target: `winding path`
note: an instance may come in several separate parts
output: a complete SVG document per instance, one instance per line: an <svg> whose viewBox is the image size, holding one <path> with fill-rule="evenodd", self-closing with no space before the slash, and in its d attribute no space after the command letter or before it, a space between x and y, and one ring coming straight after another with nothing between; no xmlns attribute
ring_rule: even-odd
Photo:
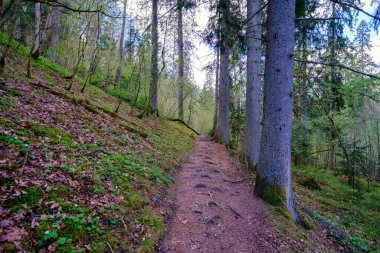
<svg viewBox="0 0 380 253"><path fill-rule="evenodd" d="M197 141L194 154L190 157L189 162L183 165L177 182L176 201L177 208L167 234L162 245L162 252L176 252L180 253L203 252L226 252L230 253L243 252L286 252L284 240L266 220L262 201L253 195L252 187L246 179L247 175L236 166L234 159L222 145L212 142L205 137L200 137Z"/></svg>

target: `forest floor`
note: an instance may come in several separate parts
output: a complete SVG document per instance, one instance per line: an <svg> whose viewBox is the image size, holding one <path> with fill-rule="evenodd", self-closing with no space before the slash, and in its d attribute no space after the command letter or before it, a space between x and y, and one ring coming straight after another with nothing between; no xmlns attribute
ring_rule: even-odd
<svg viewBox="0 0 380 253"><path fill-rule="evenodd" d="M204 137L198 137L195 150L187 163L183 164L177 179L177 187L173 201L176 210L170 223L168 233L163 241L160 251L165 252L285 252L291 251L306 252L325 252L329 250L338 251L335 247L318 228L310 234L306 229L291 227L290 222L286 222L286 230L299 232L296 239L283 235L274 223L269 221L273 216L261 199L256 198L253 193L252 181L252 175L238 166L233 152L229 152L221 145L213 142ZM318 239L313 241L313 237Z"/></svg>

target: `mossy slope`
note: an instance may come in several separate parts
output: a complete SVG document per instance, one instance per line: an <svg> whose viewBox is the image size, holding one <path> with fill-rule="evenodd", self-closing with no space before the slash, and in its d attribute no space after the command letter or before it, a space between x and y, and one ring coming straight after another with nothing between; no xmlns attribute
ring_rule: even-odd
<svg viewBox="0 0 380 253"><path fill-rule="evenodd" d="M1 237L0 252L12 252L22 250L33 252L48 250L60 252L79 252L89 250L95 252L111 251L116 252L153 252L158 239L163 234L163 214L155 211L166 191L172 183L172 178L178 167L192 151L195 135L190 130L178 123L155 117L139 119L130 114L138 110L123 103L117 115L110 113L118 105L118 100L97 87L88 86L85 93L80 92L79 80L75 81L72 91L68 92L64 89L69 83L62 77L69 75L68 71L42 57L32 64L33 78L28 80L25 76L28 50L15 42L7 62L5 74L0 79L0 162L1 210L2 228L5 236ZM5 35L1 35L0 41L6 41Z"/></svg>

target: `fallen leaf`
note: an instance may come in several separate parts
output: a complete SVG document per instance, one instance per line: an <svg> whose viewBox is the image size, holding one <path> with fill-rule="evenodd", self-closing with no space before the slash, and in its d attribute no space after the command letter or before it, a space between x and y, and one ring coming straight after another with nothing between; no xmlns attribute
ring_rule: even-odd
<svg viewBox="0 0 380 253"><path fill-rule="evenodd" d="M5 234L3 236L2 235L0 240L3 241L11 242L18 241L22 238L21 237L28 234L25 230L24 228L12 227L14 228L12 228L5 230Z"/></svg>
<svg viewBox="0 0 380 253"><path fill-rule="evenodd" d="M0 221L0 226L1 228L5 228L13 225L15 223L11 220L9 219L5 219Z"/></svg>

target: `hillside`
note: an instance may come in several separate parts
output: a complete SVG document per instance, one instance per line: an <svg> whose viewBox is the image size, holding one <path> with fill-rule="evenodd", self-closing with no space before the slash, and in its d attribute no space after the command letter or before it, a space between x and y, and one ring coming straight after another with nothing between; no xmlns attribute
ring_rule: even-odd
<svg viewBox="0 0 380 253"><path fill-rule="evenodd" d="M95 252L111 251L117 248L119 252L151 252L158 238L163 232L163 218L166 214L162 197L173 182L172 178L178 167L192 151L195 134L181 124L156 117L139 119L132 115L139 111L122 103L118 114L113 113L118 103L117 99L90 84L84 93L80 92L80 81L76 80L71 92L65 92L69 82L64 78L68 71L42 57L32 63L32 79L25 78L28 50L14 41L7 63L5 73L0 80L0 160L1 207L0 212L2 237L0 247L0 252L35 251L44 252L49 251L66 252L91 250ZM2 34L2 42L7 41L6 37Z"/></svg>

